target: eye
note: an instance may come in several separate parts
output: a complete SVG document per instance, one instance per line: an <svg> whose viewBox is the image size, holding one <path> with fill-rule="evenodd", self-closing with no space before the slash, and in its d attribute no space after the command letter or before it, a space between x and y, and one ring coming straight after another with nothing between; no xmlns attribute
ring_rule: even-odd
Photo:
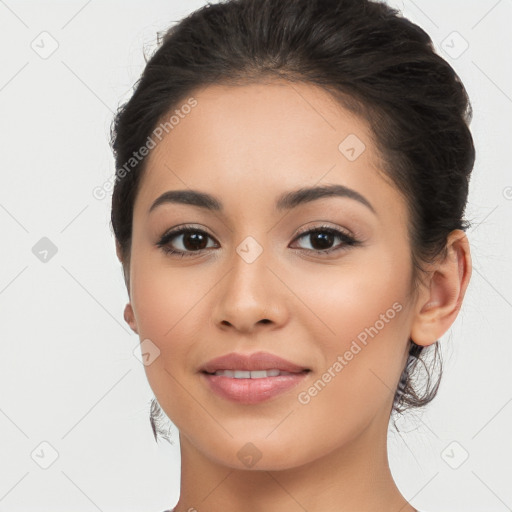
<svg viewBox="0 0 512 512"><path fill-rule="evenodd" d="M172 230L164 234L156 244L165 254L174 256L185 257L198 255L213 247L218 247L218 244L208 244L209 240L214 240L212 236L205 231L192 226L182 226L182 227ZM309 236L309 247L299 247L299 249L321 255L327 254L341 250L346 250L350 247L359 245L361 242L357 240L351 235L338 229L328 226L320 226L315 228L304 231L297 236L294 241L303 239L308 240ZM337 240L340 242L337 246L331 247Z"/></svg>
<svg viewBox="0 0 512 512"><path fill-rule="evenodd" d="M350 247L359 245L361 243L351 235L345 232L329 226L321 226L302 232L295 240L305 239L305 240L309 241L309 247L302 248L309 252L322 255L328 254L340 250L346 250ZM332 247L336 240L342 241L338 246Z"/></svg>
<svg viewBox="0 0 512 512"><path fill-rule="evenodd" d="M166 254L175 255L179 255L182 257L192 256L196 253L201 253L212 246L208 244L208 239L214 240L209 234L204 231L194 227L189 226L185 226L165 233L156 245L162 249ZM174 239L178 240L178 243L172 242ZM179 248L173 248L173 245L177 245Z"/></svg>

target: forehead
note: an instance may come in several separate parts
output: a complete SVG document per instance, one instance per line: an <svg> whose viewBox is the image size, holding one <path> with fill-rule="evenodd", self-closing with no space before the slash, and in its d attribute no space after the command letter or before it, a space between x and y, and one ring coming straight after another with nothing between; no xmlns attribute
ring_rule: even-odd
<svg viewBox="0 0 512 512"><path fill-rule="evenodd" d="M160 144L149 158L157 158L161 152L174 146L174 155L177 160L179 145L183 148L188 160L200 154L199 150L206 150L214 157L218 148L224 158L228 155L234 157L265 156L280 154L285 158L295 155L303 156L314 151L314 146L303 147L303 143L308 141L317 143L322 141L322 147L333 158L338 156L339 150L338 146L349 134L371 146L371 133L366 122L344 108L326 91L312 84L294 83L282 80L274 80L267 83L254 83L242 85L214 85L201 89L190 95L195 101L195 106L180 116L174 116L174 126L168 127L169 137L164 134L166 144ZM187 99L175 106L175 112L185 111ZM370 147L363 159L368 163L373 155L373 148ZM242 147L239 142L245 143Z"/></svg>
<svg viewBox="0 0 512 512"><path fill-rule="evenodd" d="M196 91L175 106L172 126L149 154L137 202L147 209L150 202L166 190L190 188L212 191L228 200L245 202L269 196L276 196L283 191L325 183L339 183L359 191L376 202L390 200L395 203L399 193L384 179L368 123L344 108L326 91L314 85L275 80L271 82L240 85L213 85ZM182 106L194 104L192 108Z"/></svg>

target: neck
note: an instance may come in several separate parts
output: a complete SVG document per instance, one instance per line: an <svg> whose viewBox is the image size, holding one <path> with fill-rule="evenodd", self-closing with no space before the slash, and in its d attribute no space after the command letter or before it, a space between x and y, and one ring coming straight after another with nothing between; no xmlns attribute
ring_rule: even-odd
<svg viewBox="0 0 512 512"><path fill-rule="evenodd" d="M389 466L387 452L387 432L382 429L380 422L375 421L355 439L322 457L297 467L278 470L242 470L226 466L206 457L184 436L180 434L181 460L181 476L180 499L174 510L180 512L199 510L206 512L222 511L233 512L243 510L253 512L295 512L302 509L311 512L375 512L415 512L415 510L400 493L394 482Z"/></svg>

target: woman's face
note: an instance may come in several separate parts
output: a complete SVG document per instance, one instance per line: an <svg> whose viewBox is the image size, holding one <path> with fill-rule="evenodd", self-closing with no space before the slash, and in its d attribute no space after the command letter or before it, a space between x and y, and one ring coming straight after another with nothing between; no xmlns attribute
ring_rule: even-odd
<svg viewBox="0 0 512 512"><path fill-rule="evenodd" d="M127 313L147 352L145 370L157 400L178 429L190 452L231 467L265 469L280 469L301 465L356 442L370 450L376 440L384 440L393 398L406 357L415 308L410 298L412 271L406 204L400 192L384 179L367 124L336 104L328 94L312 85L277 82L233 87L214 85L195 93L194 108L178 108L173 127L148 155L147 168L135 202L130 270L130 300ZM264 351L290 361L307 372L244 381L228 376L209 377L200 369L212 359L232 353L247 355ZM218 204L168 201L150 207L165 193L177 190L212 195ZM294 194L301 189L336 186L340 194ZM192 233L175 235L158 244L166 233L185 225L194 229ZM165 250L186 251L184 257Z"/></svg>

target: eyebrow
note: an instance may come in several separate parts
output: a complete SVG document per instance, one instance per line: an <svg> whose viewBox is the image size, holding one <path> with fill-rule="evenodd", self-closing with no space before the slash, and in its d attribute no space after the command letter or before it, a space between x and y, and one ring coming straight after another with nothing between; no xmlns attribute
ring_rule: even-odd
<svg viewBox="0 0 512 512"><path fill-rule="evenodd" d="M313 187L306 187L284 193L276 200L276 208L278 211L289 210L303 204L309 203L318 199L328 197L342 197L352 199L364 205L376 215L376 211L368 200L358 192L345 186L337 184L328 185ZM202 208L211 211L223 211L223 205L221 201L213 195L195 190L173 190L167 191L161 195L154 201L149 210L148 214L159 206L167 203L186 204Z"/></svg>

